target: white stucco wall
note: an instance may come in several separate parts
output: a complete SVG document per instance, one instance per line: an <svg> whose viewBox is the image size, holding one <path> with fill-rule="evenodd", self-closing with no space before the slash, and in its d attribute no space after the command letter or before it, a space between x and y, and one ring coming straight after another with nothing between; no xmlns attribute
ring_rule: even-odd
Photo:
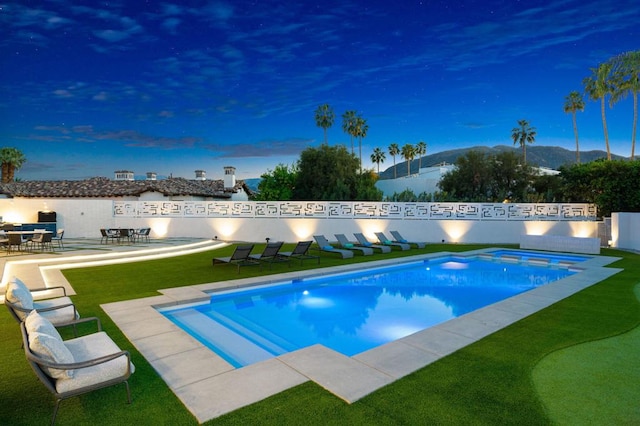
<svg viewBox="0 0 640 426"><path fill-rule="evenodd" d="M640 251L640 213L612 213L611 222L611 246L616 248Z"/></svg>
<svg viewBox="0 0 640 426"><path fill-rule="evenodd" d="M489 243L519 243L521 235L551 235L585 237L597 237L597 223L594 219L584 220L472 220L456 219L456 214L445 220L412 218L352 218L256 217L176 217L169 214L152 217L139 217L145 215L113 215L114 202L109 200L51 199L0 199L0 214L6 222L22 223L37 222L38 211L50 210L57 212L57 227L65 229L65 238L100 238L100 228L133 228L152 227L151 238L184 237L211 238L217 237L224 240L253 241L262 241L266 238L291 242L312 238L314 234L322 234L334 241L335 233L344 233L352 240L354 232L362 232L372 240L376 240L373 232L397 230L407 239L432 242ZM243 207L255 207L255 203L235 203L241 212ZM474 206L464 203L465 210ZM394 205L386 203L386 207Z"/></svg>

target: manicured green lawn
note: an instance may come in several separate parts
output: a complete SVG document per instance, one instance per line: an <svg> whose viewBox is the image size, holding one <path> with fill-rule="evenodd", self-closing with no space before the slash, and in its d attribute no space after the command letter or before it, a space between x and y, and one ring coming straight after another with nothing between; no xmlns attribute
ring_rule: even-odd
<svg viewBox="0 0 640 426"><path fill-rule="evenodd" d="M312 383L307 383L209 422L208 424L544 424L552 423L533 383L532 372L541 359L561 349L627 332L640 325L640 305L633 292L634 285L640 281L640 255L604 249L603 254L624 258L610 266L625 269L612 277L430 365L350 405ZM130 380L133 404L126 405L124 386L116 386L62 402L57 424L197 424L193 417L99 307L103 303L157 295L156 289L238 278L234 266L211 267L212 251L175 258L63 271L78 294L73 298L83 316L100 316L105 329L120 346L131 351L137 370ZM54 400L36 378L24 359L18 326L4 308L0 313L0 344L3 360L0 364L0 424L45 424L50 421ZM408 253L392 252L392 256L443 251L462 251L476 249L478 245L431 245L423 250L412 250ZM322 259L320 267L388 258L386 254L343 260L325 255ZM264 275L270 272L254 267L242 267L240 277ZM215 251L215 257L231 254L233 247ZM293 268L312 269L316 263L307 261L303 267L294 262ZM284 265L274 265L272 273L290 270ZM626 388L627 392L640 393L637 385ZM578 401L586 410L590 401Z"/></svg>

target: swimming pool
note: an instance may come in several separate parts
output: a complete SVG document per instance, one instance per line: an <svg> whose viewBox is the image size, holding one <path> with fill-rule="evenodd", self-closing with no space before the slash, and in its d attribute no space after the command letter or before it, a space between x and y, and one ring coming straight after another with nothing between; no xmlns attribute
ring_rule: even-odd
<svg viewBox="0 0 640 426"><path fill-rule="evenodd" d="M357 354L534 288L576 273L570 269L518 263L502 263L494 259L468 258L448 256L433 259L272 284L239 291L220 292L212 295L209 303L160 310L162 314L219 355L235 367L241 367L315 344L321 344L348 356Z"/></svg>

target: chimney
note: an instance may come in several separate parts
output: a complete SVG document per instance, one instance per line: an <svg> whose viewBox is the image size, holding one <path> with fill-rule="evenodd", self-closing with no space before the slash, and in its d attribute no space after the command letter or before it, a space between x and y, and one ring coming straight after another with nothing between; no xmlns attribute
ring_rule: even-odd
<svg viewBox="0 0 640 426"><path fill-rule="evenodd" d="M124 170L114 171L116 181L133 181L134 179L134 172L132 171Z"/></svg>
<svg viewBox="0 0 640 426"><path fill-rule="evenodd" d="M229 190L234 188L236 184L235 175L235 167L231 166L225 166L224 169L224 188L225 190Z"/></svg>
<svg viewBox="0 0 640 426"><path fill-rule="evenodd" d="M202 181L206 180L206 171L202 170L196 170L195 173L195 179L198 180Z"/></svg>
<svg viewBox="0 0 640 426"><path fill-rule="evenodd" d="M155 172L147 172L146 175L146 180L155 181L157 180L157 173Z"/></svg>

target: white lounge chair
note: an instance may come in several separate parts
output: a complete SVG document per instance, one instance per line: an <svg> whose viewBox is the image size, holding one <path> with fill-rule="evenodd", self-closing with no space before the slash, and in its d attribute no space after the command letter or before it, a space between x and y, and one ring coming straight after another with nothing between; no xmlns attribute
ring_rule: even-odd
<svg viewBox="0 0 640 426"><path fill-rule="evenodd" d="M392 251L391 247L383 245L379 245L373 244L367 240L365 236L361 233L354 233L354 235L361 246L367 247L380 250L381 253L388 253Z"/></svg>
<svg viewBox="0 0 640 426"><path fill-rule="evenodd" d="M324 252L340 254L342 258L352 258L354 255L353 251L340 249L333 247L325 237L321 235L315 235L314 238L319 247L319 250Z"/></svg>
<svg viewBox="0 0 640 426"><path fill-rule="evenodd" d="M52 421L54 425L60 402L65 399L98 389L122 383L126 386L127 402L131 404L131 398L128 379L135 369L128 351L122 351L102 329L98 318L86 318L77 322L97 321L98 332L63 341L53 324L34 310L20 325L26 358L38 378L56 398Z"/></svg>
<svg viewBox="0 0 640 426"><path fill-rule="evenodd" d="M409 244L405 243L396 242L392 241L385 236L383 232L376 232L375 234L381 244L389 246L393 246L398 247L402 250L408 250L412 247Z"/></svg>
<svg viewBox="0 0 640 426"><path fill-rule="evenodd" d="M395 242L404 243L411 244L409 245L414 245L418 248L424 248L426 245L426 243L422 242L408 241L402 237L402 235L397 231L390 231L390 232L393 237Z"/></svg>
<svg viewBox="0 0 640 426"><path fill-rule="evenodd" d="M11 314L18 322L22 322L33 309L40 313L56 326L66 325L73 321L78 319L79 315L71 299L66 295L66 291L64 287L60 286L30 289L18 278L14 277L6 286L5 303ZM54 298L35 300L33 293L36 293L51 290L57 292L61 290L63 296Z"/></svg>
<svg viewBox="0 0 640 426"><path fill-rule="evenodd" d="M358 251L362 252L363 255L372 255L374 251L372 248L360 246L356 244L349 242L344 234L335 234L336 239L343 249Z"/></svg>

